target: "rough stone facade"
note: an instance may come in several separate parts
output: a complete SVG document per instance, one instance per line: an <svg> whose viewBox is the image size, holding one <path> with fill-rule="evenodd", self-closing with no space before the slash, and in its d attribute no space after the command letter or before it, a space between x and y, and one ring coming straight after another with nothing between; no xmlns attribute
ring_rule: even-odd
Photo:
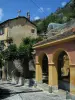
<svg viewBox="0 0 75 100"><path fill-rule="evenodd" d="M3 33L4 34L0 35L0 40L6 40L8 38L12 38L13 39L13 43L15 43L18 47L21 42L23 38L27 37L36 38L37 36L37 29L35 25L25 17L16 17L18 18L10 19L0 24L0 29L4 30L3 31Z"/></svg>
<svg viewBox="0 0 75 100"><path fill-rule="evenodd" d="M9 23L8 33L9 35L8 36L13 38L13 42L17 44L18 46L20 44L23 38L27 37L36 38L37 36L37 32L36 27L25 19L23 18L15 20L14 20ZM31 31L34 30L34 32Z"/></svg>

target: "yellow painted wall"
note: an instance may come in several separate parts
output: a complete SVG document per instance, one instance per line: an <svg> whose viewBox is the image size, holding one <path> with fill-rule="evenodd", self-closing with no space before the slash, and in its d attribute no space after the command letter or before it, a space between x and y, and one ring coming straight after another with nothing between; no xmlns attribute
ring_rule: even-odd
<svg viewBox="0 0 75 100"><path fill-rule="evenodd" d="M36 65L36 81L38 82L42 82L42 69L39 63L37 64Z"/></svg>
<svg viewBox="0 0 75 100"><path fill-rule="evenodd" d="M75 94L75 65L70 65L70 89L71 93Z"/></svg>
<svg viewBox="0 0 75 100"><path fill-rule="evenodd" d="M57 70L54 64L49 64L49 85L52 86L57 86L58 85L58 81Z"/></svg>
<svg viewBox="0 0 75 100"><path fill-rule="evenodd" d="M52 65L49 65L49 72L48 70L49 75L48 79L49 81L49 85L52 86L53 84L53 69Z"/></svg>

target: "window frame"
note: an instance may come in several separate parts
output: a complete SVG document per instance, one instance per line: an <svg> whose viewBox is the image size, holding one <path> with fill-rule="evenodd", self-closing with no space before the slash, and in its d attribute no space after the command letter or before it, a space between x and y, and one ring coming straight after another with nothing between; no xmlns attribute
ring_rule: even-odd
<svg viewBox="0 0 75 100"><path fill-rule="evenodd" d="M31 33L35 33L35 29L31 29Z"/></svg>

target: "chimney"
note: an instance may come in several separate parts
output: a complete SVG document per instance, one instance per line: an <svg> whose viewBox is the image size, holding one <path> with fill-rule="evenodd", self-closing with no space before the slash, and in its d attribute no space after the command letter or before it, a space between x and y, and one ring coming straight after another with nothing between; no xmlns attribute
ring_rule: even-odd
<svg viewBox="0 0 75 100"><path fill-rule="evenodd" d="M30 20L30 12L28 10L27 15L28 20Z"/></svg>

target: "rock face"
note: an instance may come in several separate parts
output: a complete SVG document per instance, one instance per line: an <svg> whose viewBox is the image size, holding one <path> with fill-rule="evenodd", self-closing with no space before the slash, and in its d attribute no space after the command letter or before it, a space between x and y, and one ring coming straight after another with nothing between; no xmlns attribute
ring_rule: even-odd
<svg viewBox="0 0 75 100"><path fill-rule="evenodd" d="M23 68L21 64L21 61L19 60L14 60L13 63L15 67L15 68L12 72L12 82L18 84L23 85L24 83L22 79L23 78L19 79L21 77L23 77Z"/></svg>
<svg viewBox="0 0 75 100"><path fill-rule="evenodd" d="M10 76L12 80L12 83L20 85L24 85L25 79L29 79L33 77L33 74L35 70L35 67L33 66L35 66L33 62L33 60L29 61L25 60L22 61L18 59L15 60L11 62L9 62L8 67L9 65L8 69L8 73L9 75L7 76Z"/></svg>
<svg viewBox="0 0 75 100"><path fill-rule="evenodd" d="M11 83L20 85L24 85L25 81L25 79L32 79L34 76L35 72L35 68L34 59L32 59L29 61L26 59L21 60L17 59L13 61L10 61L6 62L2 68L2 70L1 71L2 71L2 75L0 77L1 78L3 79L1 80L11 80ZM0 71L0 75L1 73Z"/></svg>
<svg viewBox="0 0 75 100"><path fill-rule="evenodd" d="M22 67L21 62L18 58L18 60L14 60L14 62L13 62L17 71L19 74L19 75L23 75L23 65Z"/></svg>

